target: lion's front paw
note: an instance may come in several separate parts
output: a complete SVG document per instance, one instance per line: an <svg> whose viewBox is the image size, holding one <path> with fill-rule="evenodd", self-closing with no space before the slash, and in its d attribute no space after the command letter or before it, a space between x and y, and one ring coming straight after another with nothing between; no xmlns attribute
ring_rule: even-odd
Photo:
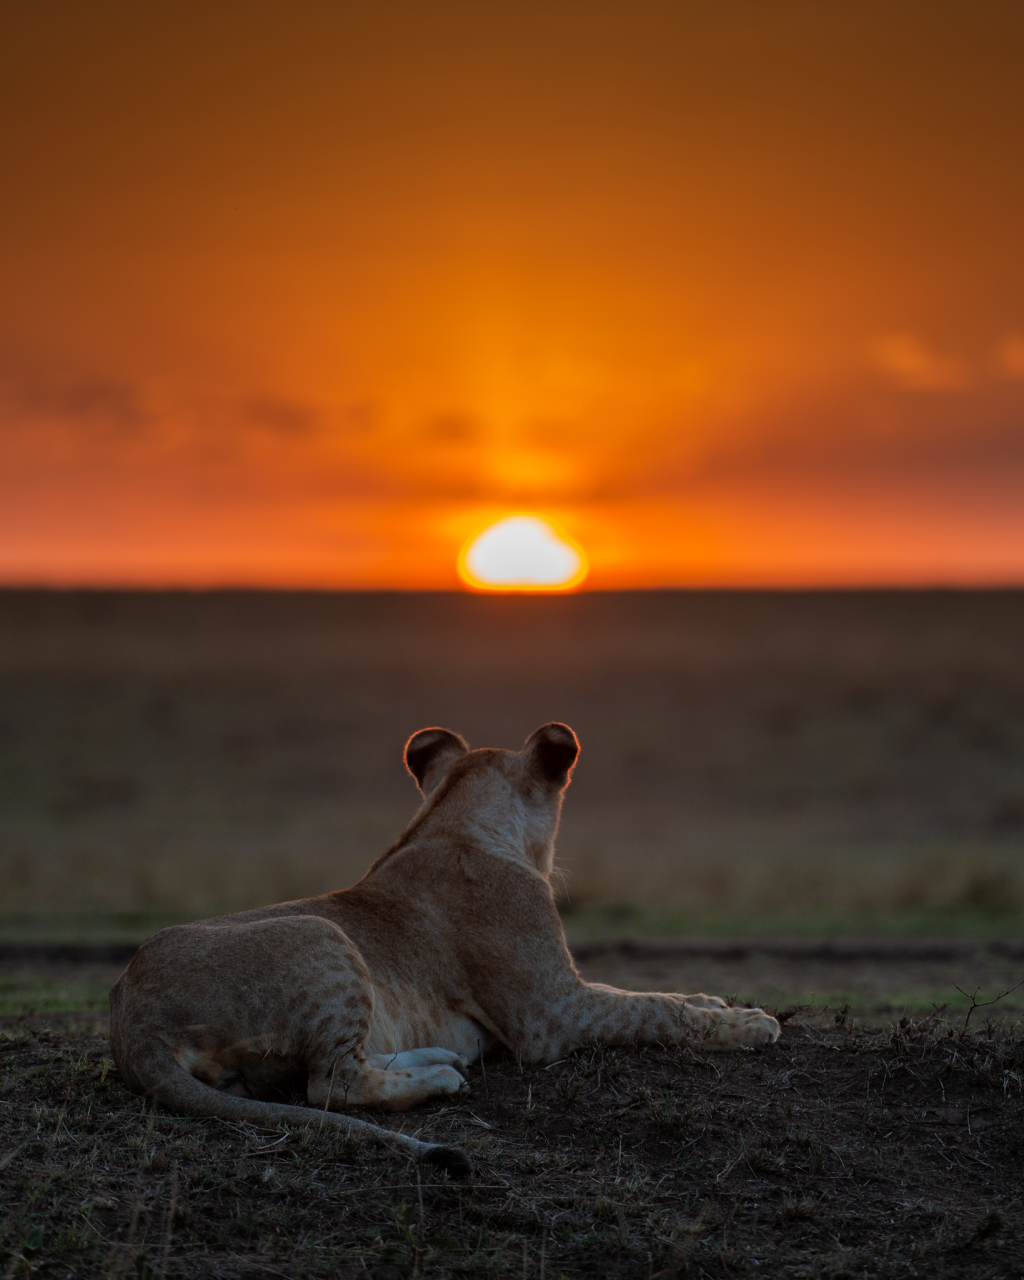
<svg viewBox="0 0 1024 1280"><path fill-rule="evenodd" d="M706 1048L714 1050L725 1050L769 1044L778 1039L781 1029L777 1020L760 1009L712 1008L688 1005L683 1008L693 1010L684 1020L702 1038Z"/></svg>
<svg viewBox="0 0 1024 1280"><path fill-rule="evenodd" d="M778 1040L781 1033L781 1027L776 1018L759 1009L745 1011L751 1016L743 1023L744 1045L757 1045L773 1043Z"/></svg>
<svg viewBox="0 0 1024 1280"><path fill-rule="evenodd" d="M703 993L699 993L694 995L687 995L683 997L685 1002L700 1008L710 1008L723 1009L728 1007L726 1001L721 998L709 996Z"/></svg>
<svg viewBox="0 0 1024 1280"><path fill-rule="evenodd" d="M712 1034L711 1040L716 1048L728 1049L742 1047L753 1047L773 1043L778 1039L781 1033L781 1027L776 1019L759 1008L753 1009L729 1009L730 1018L721 1021Z"/></svg>

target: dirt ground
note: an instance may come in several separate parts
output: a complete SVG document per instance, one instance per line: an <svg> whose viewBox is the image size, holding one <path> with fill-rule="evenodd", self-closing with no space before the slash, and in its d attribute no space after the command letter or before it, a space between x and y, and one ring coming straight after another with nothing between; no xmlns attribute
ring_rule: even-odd
<svg viewBox="0 0 1024 1280"><path fill-rule="evenodd" d="M769 1050L708 1057L700 1049L584 1050L549 1068L525 1068L500 1053L473 1070L465 1097L378 1121L464 1147L476 1165L471 1181L450 1182L377 1149L324 1133L269 1131L154 1112L126 1091L109 1061L103 1013L10 1015L0 1027L0 1276L136 1277L423 1277L728 1277L1024 1276L1020 1187L1024 1168L1024 1051L1016 1021L985 1017L1015 1004L1013 996L1000 1005L976 1010L965 1030L963 1008L934 1017L862 1018L820 1005L790 1014L780 1044ZM957 972L967 985L1011 978L1022 962L1013 955L933 944L931 953L904 961L858 960L788 954L632 955L619 945L583 958L588 976L640 986L804 988L845 965L846 985L868 1003L871 992ZM65 957L34 971L36 983L74 982L75 965ZM98 990L118 966L93 961L87 980ZM7 959L7 978L32 977L23 960Z"/></svg>

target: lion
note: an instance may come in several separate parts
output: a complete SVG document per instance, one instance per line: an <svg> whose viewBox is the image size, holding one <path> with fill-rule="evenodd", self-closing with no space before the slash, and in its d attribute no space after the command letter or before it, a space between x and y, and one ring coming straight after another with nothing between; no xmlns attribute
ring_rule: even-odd
<svg viewBox="0 0 1024 1280"><path fill-rule="evenodd" d="M760 1009L731 1008L715 996L629 992L582 980L569 952L550 883L562 801L580 750L571 728L553 721L531 734L520 751L469 748L461 736L443 728L421 729L406 743L404 761L423 795L422 805L397 841L349 889L163 929L142 945L111 991L111 1046L119 1072L130 1089L180 1112L258 1124L330 1125L372 1137L461 1177L471 1172L464 1152L412 1138L341 1113L356 1106L401 1111L433 1097L455 1097L466 1087L467 1066L496 1044L506 1045L523 1064L558 1060L581 1043L624 1045L696 1042L713 1051L769 1044L779 1037L779 1022ZM308 1107L280 1101L304 1092Z"/></svg>

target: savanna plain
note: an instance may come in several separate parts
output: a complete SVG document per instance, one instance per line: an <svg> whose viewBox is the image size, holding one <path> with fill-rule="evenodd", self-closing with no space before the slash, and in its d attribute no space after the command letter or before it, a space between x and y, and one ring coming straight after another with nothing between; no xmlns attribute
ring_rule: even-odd
<svg viewBox="0 0 1024 1280"><path fill-rule="evenodd" d="M1021 1204L1024 970L1024 595L1015 592L586 594L557 598L345 594L4 592L0 610L0 1276L352 1276L388 1280L416 1276L1024 1276ZM473 1069L467 1094L377 1121L465 1147L476 1165L472 1180L456 1182L326 1131L267 1131L172 1115L128 1094L108 1058L105 993L141 938L169 922L342 887L356 879L412 815L418 797L400 762L404 739L428 723L457 728L475 745L517 746L540 722L571 723L584 747L562 820L558 896L570 942L585 977L634 989L701 990L779 1011L784 1037L772 1049L713 1056L700 1047L611 1050L585 1045L560 1064L524 1068L500 1051Z"/></svg>

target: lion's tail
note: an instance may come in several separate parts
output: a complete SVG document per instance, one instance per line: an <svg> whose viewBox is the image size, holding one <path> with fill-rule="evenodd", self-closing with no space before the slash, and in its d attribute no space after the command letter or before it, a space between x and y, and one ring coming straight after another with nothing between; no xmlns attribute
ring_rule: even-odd
<svg viewBox="0 0 1024 1280"><path fill-rule="evenodd" d="M454 1178L467 1177L472 1171L471 1160L462 1150L438 1144L427 1143L338 1112L284 1104L278 1104L226 1094L206 1084L182 1068L162 1045L149 1061L138 1091L171 1109L193 1115L246 1123L266 1127L284 1124L316 1128L331 1126L394 1148L415 1159L438 1167Z"/></svg>

